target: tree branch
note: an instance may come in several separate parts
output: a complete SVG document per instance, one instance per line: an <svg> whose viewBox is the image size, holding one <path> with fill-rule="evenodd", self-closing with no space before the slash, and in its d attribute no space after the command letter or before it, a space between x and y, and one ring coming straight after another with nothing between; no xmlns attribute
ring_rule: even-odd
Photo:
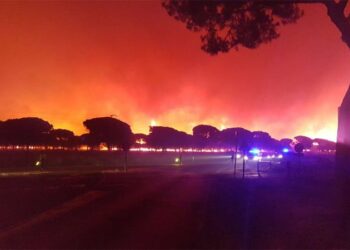
<svg viewBox="0 0 350 250"><path fill-rule="evenodd" d="M350 49L350 24L349 15L347 18L345 15L344 10L348 2L348 0L342 0L338 3L332 1L328 1L326 0L323 2L327 9L328 16L330 17L332 21L336 26L338 28L342 35L342 39L347 45Z"/></svg>
<svg viewBox="0 0 350 250"><path fill-rule="evenodd" d="M343 13L345 9L348 2L348 0L340 0L338 4L339 8L342 10Z"/></svg>
<svg viewBox="0 0 350 250"><path fill-rule="evenodd" d="M285 0L285 2L287 1L296 3L301 4L323 4L327 9L328 16L329 16L332 21L336 26L341 33L342 35L342 39L347 45L350 49L350 14L346 16L344 12L345 9L349 1L350 0L340 0L337 2L334 0ZM279 1L277 0L277 2L282 2L284 1Z"/></svg>

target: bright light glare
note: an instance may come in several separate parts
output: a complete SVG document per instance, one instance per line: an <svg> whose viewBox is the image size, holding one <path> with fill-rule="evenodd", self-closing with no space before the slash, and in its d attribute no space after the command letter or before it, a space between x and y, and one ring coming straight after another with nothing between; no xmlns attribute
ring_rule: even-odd
<svg viewBox="0 0 350 250"><path fill-rule="evenodd" d="M283 148L282 152L283 150L283 153L288 153L289 151L289 149L287 148Z"/></svg>
<svg viewBox="0 0 350 250"><path fill-rule="evenodd" d="M150 123L151 128L152 127L157 126L157 123L153 118Z"/></svg>
<svg viewBox="0 0 350 250"><path fill-rule="evenodd" d="M248 156L244 156L244 160L248 160Z"/></svg>
<svg viewBox="0 0 350 250"><path fill-rule="evenodd" d="M243 156L241 154L237 154L236 157L238 159L239 159Z"/></svg>
<svg viewBox="0 0 350 250"><path fill-rule="evenodd" d="M278 156L278 159L282 159L283 157L282 153L281 155L280 153Z"/></svg>
<svg viewBox="0 0 350 250"><path fill-rule="evenodd" d="M139 138L141 139L136 140L136 143L142 145L146 144L146 142L143 138Z"/></svg>
<svg viewBox="0 0 350 250"><path fill-rule="evenodd" d="M180 158L176 157L175 159L175 163L179 163L180 162Z"/></svg>
<svg viewBox="0 0 350 250"><path fill-rule="evenodd" d="M36 161L35 166L37 166L37 167L41 165L41 162L40 161Z"/></svg>
<svg viewBox="0 0 350 250"><path fill-rule="evenodd" d="M254 148L250 150L249 153L256 155L260 153L260 149L256 148Z"/></svg>
<svg viewBox="0 0 350 250"><path fill-rule="evenodd" d="M108 151L108 147L106 145L102 145L101 143L100 148L100 150L103 151Z"/></svg>

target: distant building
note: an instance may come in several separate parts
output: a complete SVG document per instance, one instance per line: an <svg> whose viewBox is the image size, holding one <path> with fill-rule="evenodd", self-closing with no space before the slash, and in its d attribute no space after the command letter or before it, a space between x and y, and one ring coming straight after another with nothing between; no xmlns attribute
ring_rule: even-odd
<svg viewBox="0 0 350 250"><path fill-rule="evenodd" d="M340 166L344 167L348 165L350 165L350 87L349 87L338 110L338 121L337 144L337 165Z"/></svg>

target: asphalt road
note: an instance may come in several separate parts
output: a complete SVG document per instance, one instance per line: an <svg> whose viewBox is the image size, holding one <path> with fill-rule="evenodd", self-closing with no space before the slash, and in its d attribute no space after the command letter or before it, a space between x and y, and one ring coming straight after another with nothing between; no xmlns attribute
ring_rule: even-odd
<svg viewBox="0 0 350 250"><path fill-rule="evenodd" d="M349 248L347 218L347 199L340 195L339 188L331 183L320 183L318 179L254 178L241 179L226 173L194 173L190 171L158 172L141 172L136 171L128 173L108 172L103 173L42 175L9 176L0 178L0 248L19 249L182 249L254 249L271 248L275 249L296 248Z"/></svg>

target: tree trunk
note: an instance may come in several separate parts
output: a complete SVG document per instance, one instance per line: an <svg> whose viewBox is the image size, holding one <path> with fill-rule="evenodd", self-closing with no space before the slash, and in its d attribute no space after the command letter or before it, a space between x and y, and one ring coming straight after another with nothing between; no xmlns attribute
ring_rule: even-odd
<svg viewBox="0 0 350 250"><path fill-rule="evenodd" d="M347 17L344 12L346 7L348 3L348 0L341 0L337 1L333 0L293 0L296 2L294 3L309 4L323 4L327 9L327 13L331 20L335 25L341 33L343 42L350 48L350 13Z"/></svg>
<svg viewBox="0 0 350 250"><path fill-rule="evenodd" d="M242 169L243 167L242 172L243 170L242 174L242 177L245 178L245 166L246 162L245 157L246 154L244 150L243 163Z"/></svg>
<svg viewBox="0 0 350 250"><path fill-rule="evenodd" d="M126 150L124 150L124 171L127 172L128 158L128 151Z"/></svg>
<svg viewBox="0 0 350 250"><path fill-rule="evenodd" d="M341 37L348 47L350 48L350 15L346 17L344 11L348 1L346 0L340 1L337 3L329 0L325 0L327 1L324 1L324 5L326 6L328 15L332 21L336 26L341 33L342 37Z"/></svg>
<svg viewBox="0 0 350 250"><path fill-rule="evenodd" d="M234 166L234 173L236 176L237 162L237 158L238 148L238 144L236 143L235 151Z"/></svg>

